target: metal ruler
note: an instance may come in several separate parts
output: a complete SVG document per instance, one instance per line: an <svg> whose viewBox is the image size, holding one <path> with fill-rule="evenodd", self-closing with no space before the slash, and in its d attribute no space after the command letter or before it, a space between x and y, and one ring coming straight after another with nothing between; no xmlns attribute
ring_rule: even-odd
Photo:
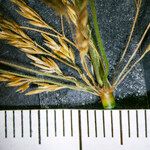
<svg viewBox="0 0 150 150"><path fill-rule="evenodd" d="M77 110L48 109L44 110L18 110L0 111L0 150L60 150L101 150L110 150L114 149L121 150L129 150L134 148L137 150L142 150L140 149L149 150L150 148L150 110Z"/></svg>

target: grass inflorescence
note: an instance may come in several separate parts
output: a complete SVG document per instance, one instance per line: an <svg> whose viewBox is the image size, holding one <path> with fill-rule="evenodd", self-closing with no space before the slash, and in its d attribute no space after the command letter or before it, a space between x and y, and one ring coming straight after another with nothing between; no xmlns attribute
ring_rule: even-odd
<svg viewBox="0 0 150 150"><path fill-rule="evenodd" d="M150 22L147 26L139 42L121 72L117 74L116 78L112 83L108 80L109 70L109 64L101 35L97 18L95 4L94 0L89 0L89 2L93 19L93 26L95 33L95 37L91 31L91 25L89 25L88 18L89 17L87 8L88 4L88 0L43 0L43 2L55 11L58 16L60 16L61 22L62 33L58 32L54 27L45 22L39 14L27 5L26 1L22 0L11 0L13 4L18 6L17 12L23 17L26 18L31 26L22 26L11 20L4 19L2 16L0 19L0 40L7 40L7 43L17 48L27 56L31 61L31 68L12 63L4 60L0 60L0 64L16 69L20 70L20 72L11 70L7 70L3 68L0 69L0 82L7 82L8 86L18 87L17 91L22 93L26 91L26 95L38 94L45 91L50 92L67 88L73 90L84 91L99 96L104 107L105 108L115 108L115 98L114 93L117 88L125 78L131 71L142 59L150 50L150 45L147 46L140 58L136 59L136 55L140 48L144 39L150 28ZM134 32L142 4L142 0L135 0L135 5L136 13L128 40L117 67L121 64L125 57ZM81 78L66 75L59 65L59 62L75 70ZM24 31L29 30L40 33L43 39L43 46L34 40ZM71 40L65 36L64 18L70 25L74 32L72 36L74 40ZM76 60L75 49L78 50L82 67L76 64ZM37 88L33 90L30 90L30 85L36 84ZM88 65L88 59L90 61L93 71L91 69ZM133 63L131 62L135 59L137 60ZM93 40L96 38L97 43Z"/></svg>

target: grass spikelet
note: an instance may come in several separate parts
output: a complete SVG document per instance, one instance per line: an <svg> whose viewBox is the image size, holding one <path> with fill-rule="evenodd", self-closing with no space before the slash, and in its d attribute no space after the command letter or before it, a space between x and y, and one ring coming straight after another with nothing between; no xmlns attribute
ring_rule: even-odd
<svg viewBox="0 0 150 150"><path fill-rule="evenodd" d="M38 82L38 80L29 78L25 77L27 78L25 78L10 74L11 73L1 73L0 76L0 80L7 82L8 82L7 85L7 86L12 87L18 87L18 88L17 92L23 93L24 92L29 88L30 84L34 83L34 84L38 85L38 88L35 90L29 91L31 92L26 93L26 95L31 95L40 93L46 91L55 91L60 89L65 88L65 86L53 85L46 83Z"/></svg>
<svg viewBox="0 0 150 150"><path fill-rule="evenodd" d="M43 54L43 51L39 48L36 46L35 42L33 42L31 38L22 30L18 24L10 20L10 21L3 19L1 20L0 21L0 27L2 31L0 33L0 39L3 40L7 40L8 44L9 44L18 48L22 51L26 53L35 54Z"/></svg>
<svg viewBox="0 0 150 150"><path fill-rule="evenodd" d="M22 93L26 91L29 87L29 83L26 83L22 85L18 88L17 92Z"/></svg>
<svg viewBox="0 0 150 150"><path fill-rule="evenodd" d="M11 0L12 2L18 6L20 10L17 11L19 14L29 20L29 23L35 26L42 27L47 27L47 25L42 19L40 16L41 15L39 15L31 8L26 4L24 0Z"/></svg>
<svg viewBox="0 0 150 150"><path fill-rule="evenodd" d="M17 91L21 93L25 91L29 88L29 85L33 82L35 82L33 80L26 78L24 78L17 76L7 73L1 73L0 76L0 80L5 81L3 82L8 82L7 85L7 86L12 87L19 87Z"/></svg>
<svg viewBox="0 0 150 150"><path fill-rule="evenodd" d="M44 92L51 92L59 90L63 88L64 88L66 87L62 87L57 85L52 85L45 83L37 83L38 87L38 88L27 93L24 95L29 95L38 94Z"/></svg>
<svg viewBox="0 0 150 150"><path fill-rule="evenodd" d="M146 52L149 52L150 50L150 43L146 48Z"/></svg>
<svg viewBox="0 0 150 150"><path fill-rule="evenodd" d="M56 11L58 14L59 15L65 16L68 20L69 22L70 20L73 24L77 25L77 16L76 9L75 5L71 2L67 0L43 0L46 4Z"/></svg>
<svg viewBox="0 0 150 150"><path fill-rule="evenodd" d="M87 0L83 0L82 3L81 8L79 9L77 21L76 32L76 44L79 51L80 55L81 62L84 69L91 80L94 85L95 83L94 79L87 65L86 58L85 58L88 52L89 48L90 39L89 36L88 23L88 19L87 4Z"/></svg>
<svg viewBox="0 0 150 150"><path fill-rule="evenodd" d="M66 15L66 1L62 0L43 0L47 5L53 9L60 15Z"/></svg>
<svg viewBox="0 0 150 150"><path fill-rule="evenodd" d="M56 42L51 38L45 34L42 34L45 40L44 41L46 46L50 48L55 54L62 58L68 60L66 61L70 61L74 63L75 63L75 58L74 53L72 49L68 47L67 43L59 36L58 37L59 44Z"/></svg>
<svg viewBox="0 0 150 150"><path fill-rule="evenodd" d="M77 23L76 32L76 43L80 53L81 59L83 59L83 57L87 54L89 47L89 37L87 23L88 19L87 6L87 0L84 0L82 4L81 10L80 11L78 15Z"/></svg>
<svg viewBox="0 0 150 150"><path fill-rule="evenodd" d="M48 73L55 73L60 75L61 73L62 75L62 72L58 66L52 59L43 57L40 59L32 55L27 54L27 58L28 57L35 62L31 64L33 64L38 67L42 69L41 71Z"/></svg>

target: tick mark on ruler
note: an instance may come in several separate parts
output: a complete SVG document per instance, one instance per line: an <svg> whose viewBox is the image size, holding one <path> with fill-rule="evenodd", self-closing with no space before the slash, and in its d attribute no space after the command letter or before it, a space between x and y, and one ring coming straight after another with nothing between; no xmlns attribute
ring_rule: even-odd
<svg viewBox="0 0 150 150"><path fill-rule="evenodd" d="M103 127L103 137L106 137L105 132L105 117L104 110L102 111L102 115Z"/></svg>
<svg viewBox="0 0 150 150"><path fill-rule="evenodd" d="M40 110L38 110L38 136L39 144L41 144L41 129L40 116Z"/></svg>
<svg viewBox="0 0 150 150"><path fill-rule="evenodd" d="M137 139L139 136L139 129L138 116L138 111L136 109L136 123L137 135Z"/></svg>
<svg viewBox="0 0 150 150"><path fill-rule="evenodd" d="M97 117L96 110L94 110L94 115L95 127L95 137L97 137Z"/></svg>
<svg viewBox="0 0 150 150"><path fill-rule="evenodd" d="M127 113L128 119L128 133L129 139L131 137L130 126L130 111L128 109Z"/></svg>
<svg viewBox="0 0 150 150"><path fill-rule="evenodd" d="M5 138L7 138L7 111L5 111Z"/></svg>
<svg viewBox="0 0 150 150"><path fill-rule="evenodd" d="M15 139L15 111L13 111L13 136Z"/></svg>
<svg viewBox="0 0 150 150"><path fill-rule="evenodd" d="M72 110L70 110L70 119L71 123L70 121L71 125L71 136L73 136L73 121Z"/></svg>
<svg viewBox="0 0 150 150"><path fill-rule="evenodd" d="M90 137L89 126L89 114L88 110L86 111L87 115L87 136Z"/></svg>
<svg viewBox="0 0 150 150"><path fill-rule="evenodd" d="M56 138L57 134L57 127L56 118L57 120L56 115L56 110L54 110L54 123L55 135Z"/></svg>
<svg viewBox="0 0 150 150"><path fill-rule="evenodd" d="M79 133L79 150L82 150L82 134L81 121L81 112L82 111L78 110L78 119Z"/></svg>
<svg viewBox="0 0 150 150"><path fill-rule="evenodd" d="M46 110L46 132L48 138L49 136L49 123L48 114L48 110Z"/></svg>
<svg viewBox="0 0 150 150"><path fill-rule="evenodd" d="M120 144L123 145L123 134L122 121L122 113L120 109L119 114L120 126Z"/></svg>
<svg viewBox="0 0 150 150"><path fill-rule="evenodd" d="M24 137L24 130L22 129L24 129L23 116L23 110L21 110L21 137Z"/></svg>
<svg viewBox="0 0 150 150"><path fill-rule="evenodd" d="M63 136L65 136L65 121L64 114L64 110L62 110L62 116L63 128Z"/></svg>
<svg viewBox="0 0 150 150"><path fill-rule="evenodd" d="M29 127L30 137L32 137L32 117L31 110L29 110Z"/></svg>
<svg viewBox="0 0 150 150"><path fill-rule="evenodd" d="M111 121L111 136L114 137L114 133L113 124L113 114L111 109L110 113Z"/></svg>
<svg viewBox="0 0 150 150"><path fill-rule="evenodd" d="M147 130L147 111L145 109L144 113L145 119L145 137L147 138L148 137Z"/></svg>

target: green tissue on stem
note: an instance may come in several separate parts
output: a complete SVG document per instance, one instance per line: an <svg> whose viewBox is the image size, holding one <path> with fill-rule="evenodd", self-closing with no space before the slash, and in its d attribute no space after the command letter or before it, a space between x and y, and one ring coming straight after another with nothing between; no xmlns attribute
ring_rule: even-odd
<svg viewBox="0 0 150 150"><path fill-rule="evenodd" d="M101 55L103 59L103 61L105 68L105 76L107 77L109 73L109 64L105 50L102 40L100 33L99 27L98 24L96 10L95 5L95 1L93 0L89 0L90 5L93 19L95 34L97 39L98 45L100 52Z"/></svg>
<svg viewBox="0 0 150 150"><path fill-rule="evenodd" d="M92 48L90 48L89 51L90 55L94 70L97 80L97 81L101 87L102 85L103 87L103 78L102 80L103 73L103 69L101 64L100 61L99 55L96 49Z"/></svg>

